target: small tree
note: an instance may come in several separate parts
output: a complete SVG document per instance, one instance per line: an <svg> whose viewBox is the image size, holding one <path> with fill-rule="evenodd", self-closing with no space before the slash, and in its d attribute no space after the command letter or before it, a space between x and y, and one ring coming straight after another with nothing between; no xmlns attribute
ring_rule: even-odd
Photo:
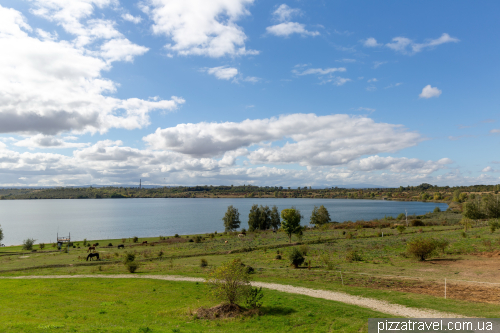
<svg viewBox="0 0 500 333"><path fill-rule="evenodd" d="M467 232L468 228L470 228L472 225L472 220L468 218L464 217L460 222L460 224L464 226L464 232Z"/></svg>
<svg viewBox="0 0 500 333"><path fill-rule="evenodd" d="M239 228L240 224L239 213L238 209L230 205L227 210L224 217L223 218L225 230L227 232L233 231Z"/></svg>
<svg viewBox="0 0 500 333"><path fill-rule="evenodd" d="M319 208L315 206L311 215L310 222L312 224L320 226L321 225L332 222L331 221L330 216L328 211L322 204Z"/></svg>
<svg viewBox="0 0 500 333"><path fill-rule="evenodd" d="M305 258L303 257L303 253L298 249L294 247L290 253L289 255L289 259L291 263L292 266L294 266L294 268L297 268L304 262Z"/></svg>
<svg viewBox="0 0 500 333"><path fill-rule="evenodd" d="M1 224L0 227L0 242L3 240L4 236L3 231L1 227Z"/></svg>
<svg viewBox="0 0 500 333"><path fill-rule="evenodd" d="M42 251L44 249L45 245L44 243L39 243L39 247Z"/></svg>
<svg viewBox="0 0 500 333"><path fill-rule="evenodd" d="M281 218L283 219L281 227L289 237L289 241L291 244L291 234L298 234L302 232L302 228L300 224L300 221L302 217L299 210L293 207L291 208L282 210L281 214Z"/></svg>
<svg viewBox="0 0 500 333"><path fill-rule="evenodd" d="M279 228L281 225L280 215L278 211L278 207L275 205L274 205L271 210L270 217L270 226L275 230L279 229Z"/></svg>
<svg viewBox="0 0 500 333"><path fill-rule="evenodd" d="M29 251L33 250L33 246L35 242L35 239L28 238L23 241L23 245L22 249L24 250L28 250Z"/></svg>
<svg viewBox="0 0 500 333"><path fill-rule="evenodd" d="M239 259L234 259L234 260L226 262L211 272L205 282L208 286L212 297L225 303L236 304L246 298L251 289L249 276L246 268Z"/></svg>
<svg viewBox="0 0 500 333"><path fill-rule="evenodd" d="M406 229L404 226L400 225L398 226L396 227L398 228L396 228L399 233L402 234Z"/></svg>
<svg viewBox="0 0 500 333"><path fill-rule="evenodd" d="M424 261L426 258L430 257L437 247L437 244L435 240L430 238L417 238L407 243L407 252L411 255L417 257L420 261Z"/></svg>
<svg viewBox="0 0 500 333"><path fill-rule="evenodd" d="M491 233L494 233L496 229L499 229L500 227L500 221L492 219L488 221L488 222L490 229Z"/></svg>

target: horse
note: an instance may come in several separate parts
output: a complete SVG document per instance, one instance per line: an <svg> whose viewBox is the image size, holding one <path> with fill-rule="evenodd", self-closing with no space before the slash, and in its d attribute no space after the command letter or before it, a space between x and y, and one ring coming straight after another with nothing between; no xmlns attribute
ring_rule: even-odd
<svg viewBox="0 0 500 333"><path fill-rule="evenodd" d="M95 247L98 246L98 243L96 243L91 246Z"/></svg>
<svg viewBox="0 0 500 333"><path fill-rule="evenodd" d="M91 253L87 256L87 259L86 260L88 261L90 257L91 262L93 259L93 257L96 257L97 260L99 260L99 253Z"/></svg>
<svg viewBox="0 0 500 333"><path fill-rule="evenodd" d="M95 250L95 246L90 246L88 249L87 253L89 253L92 249L95 253L96 248Z"/></svg>
<svg viewBox="0 0 500 333"><path fill-rule="evenodd" d="M226 240L225 243L226 244L229 242Z"/></svg>
<svg viewBox="0 0 500 333"><path fill-rule="evenodd" d="M143 241L142 244L143 245L147 245L147 241Z"/></svg>
<svg viewBox="0 0 500 333"><path fill-rule="evenodd" d="M240 239L245 237L245 235L243 234L238 234L238 238L240 238Z"/></svg>
<svg viewBox="0 0 500 333"><path fill-rule="evenodd" d="M119 246L118 244L118 249L122 248L123 250L124 246L125 245L121 244Z"/></svg>

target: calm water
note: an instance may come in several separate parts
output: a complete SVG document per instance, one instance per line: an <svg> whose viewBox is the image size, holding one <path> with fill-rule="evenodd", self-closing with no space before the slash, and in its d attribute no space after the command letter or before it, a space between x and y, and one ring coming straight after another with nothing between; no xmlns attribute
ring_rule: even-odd
<svg viewBox="0 0 500 333"><path fill-rule="evenodd" d="M0 224L4 232L4 245L20 245L25 238L33 238L40 242L55 242L57 232L65 237L69 232L73 240L124 238L136 236L145 237L164 235L204 233L224 230L222 219L229 204L239 209L242 228L247 228L248 214L252 204L275 206L280 210L294 206L299 209L304 217L302 224L307 225L314 206L324 205L329 211L332 221L353 221L364 219L382 218L386 215L395 217L407 209L409 215L414 214L420 215L433 210L436 206L447 210L447 204L369 200L329 199L282 199L276 198L259 199L137 199L63 200L0 200Z"/></svg>

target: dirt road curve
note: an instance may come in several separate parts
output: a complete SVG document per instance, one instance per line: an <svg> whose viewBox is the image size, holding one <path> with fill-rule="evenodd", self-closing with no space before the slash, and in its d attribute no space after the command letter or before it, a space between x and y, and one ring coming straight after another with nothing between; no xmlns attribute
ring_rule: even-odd
<svg viewBox="0 0 500 333"><path fill-rule="evenodd" d="M378 311L398 317L421 318L463 318L463 316L426 309L418 309L390 303L389 302L351 295L344 293L321 290L270 283L260 282L252 282L253 286L276 290L282 292L305 295L312 297L326 299L354 305ZM0 279L44 279L67 278L123 278L150 279L176 281L204 282L204 279L200 278L166 275L71 275L48 275L46 276L29 276L7 277L0 277Z"/></svg>

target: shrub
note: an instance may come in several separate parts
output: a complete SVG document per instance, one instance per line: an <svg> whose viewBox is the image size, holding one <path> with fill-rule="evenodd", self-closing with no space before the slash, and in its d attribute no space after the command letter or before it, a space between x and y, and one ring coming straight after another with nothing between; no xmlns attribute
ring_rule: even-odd
<svg viewBox="0 0 500 333"><path fill-rule="evenodd" d="M83 246L86 246L87 245L87 241L86 237L83 241Z"/></svg>
<svg viewBox="0 0 500 333"><path fill-rule="evenodd" d="M301 253L305 256L307 255L309 248L308 246L304 244L305 245L301 245L300 248Z"/></svg>
<svg viewBox="0 0 500 333"><path fill-rule="evenodd" d="M346 239L350 239L354 238L354 236L351 232L347 233L346 238ZM344 233L345 235L345 232Z"/></svg>
<svg viewBox="0 0 500 333"><path fill-rule="evenodd" d="M346 261L350 262L357 261L362 261L363 259L361 253L355 250L351 250L353 251L349 251L346 255Z"/></svg>
<svg viewBox="0 0 500 333"><path fill-rule="evenodd" d="M405 213L400 213L397 217L396 219L399 220L401 220L405 218L406 217Z"/></svg>
<svg viewBox="0 0 500 333"><path fill-rule="evenodd" d="M450 246L449 245L449 241L445 240L436 240L436 247L444 254L446 247Z"/></svg>
<svg viewBox="0 0 500 333"><path fill-rule="evenodd" d="M33 246L35 242L35 239L28 238L23 241L23 245L22 249L25 250L29 250L29 251L33 250Z"/></svg>
<svg viewBox="0 0 500 333"><path fill-rule="evenodd" d="M136 262L132 261L131 262L127 262L126 265L127 269L130 273L134 273L137 269L139 266Z"/></svg>
<svg viewBox="0 0 500 333"><path fill-rule="evenodd" d="M112 243L108 243L108 246L111 247L114 245Z"/></svg>
<svg viewBox="0 0 500 333"><path fill-rule="evenodd" d="M45 246L45 244L44 243L40 243L39 246L40 249L43 250Z"/></svg>
<svg viewBox="0 0 500 333"><path fill-rule="evenodd" d="M278 255L276 255L275 259L280 260L282 259L282 257L279 253Z"/></svg>
<svg viewBox="0 0 500 333"><path fill-rule="evenodd" d="M125 253L124 262L125 264L129 262L131 262L135 260L135 255L131 253L127 253L126 255Z"/></svg>
<svg viewBox="0 0 500 333"><path fill-rule="evenodd" d="M179 238L180 236L177 234L174 235L175 238Z"/></svg>
<svg viewBox="0 0 500 333"><path fill-rule="evenodd" d="M398 227L396 228L401 235L406 229L407 228L401 225L398 225L400 226L396 226Z"/></svg>
<svg viewBox="0 0 500 333"><path fill-rule="evenodd" d="M123 244L124 243L126 242L126 238L122 238L121 240Z"/></svg>
<svg viewBox="0 0 500 333"><path fill-rule="evenodd" d="M137 236L134 236L133 238L133 242L135 243L139 242L137 241L139 240Z"/></svg>
<svg viewBox="0 0 500 333"><path fill-rule="evenodd" d="M200 267L201 267L203 268L208 266L208 261L206 259L202 258L200 261Z"/></svg>
<svg viewBox="0 0 500 333"><path fill-rule="evenodd" d="M246 271L248 274L252 274L256 271L255 270L254 268L250 266L246 266Z"/></svg>
<svg viewBox="0 0 500 333"><path fill-rule="evenodd" d="M200 243L202 241L202 237L200 236L195 236L194 239L195 244L196 243Z"/></svg>
<svg viewBox="0 0 500 333"><path fill-rule="evenodd" d="M194 242L194 240L193 239L189 239L188 242Z"/></svg>
<svg viewBox="0 0 500 333"><path fill-rule="evenodd" d="M294 247L289 255L289 259L291 263L291 264L294 268L298 268L305 260L301 251Z"/></svg>
<svg viewBox="0 0 500 333"><path fill-rule="evenodd" d="M425 223L420 220L415 220L417 219L413 220L410 223L410 225L415 227L420 226L425 226Z"/></svg>
<svg viewBox="0 0 500 333"><path fill-rule="evenodd" d="M432 212L437 213L441 212L441 209L439 207L435 207L434 211ZM438 198L437 200L439 200Z"/></svg>
<svg viewBox="0 0 500 333"><path fill-rule="evenodd" d="M245 304L248 308L255 309L260 308L262 305L262 301L261 301L263 297L262 287L258 288L251 288L248 292L247 296L246 297Z"/></svg>
<svg viewBox="0 0 500 333"><path fill-rule="evenodd" d="M433 254L437 247L437 243L434 239L428 238L417 238L407 243L407 252L411 255L417 258L421 261L423 261L429 257Z"/></svg>
<svg viewBox="0 0 500 333"><path fill-rule="evenodd" d="M236 304L240 301L246 298L246 297L251 291L250 280L245 268L239 259L234 259L234 260L226 262L211 272L206 280L206 283L209 287L211 296L216 299L231 304Z"/></svg>
<svg viewBox="0 0 500 333"><path fill-rule="evenodd" d="M497 220L492 219L488 221L488 222L490 229L491 233L494 233L496 229L499 229L500 227L500 222Z"/></svg>

